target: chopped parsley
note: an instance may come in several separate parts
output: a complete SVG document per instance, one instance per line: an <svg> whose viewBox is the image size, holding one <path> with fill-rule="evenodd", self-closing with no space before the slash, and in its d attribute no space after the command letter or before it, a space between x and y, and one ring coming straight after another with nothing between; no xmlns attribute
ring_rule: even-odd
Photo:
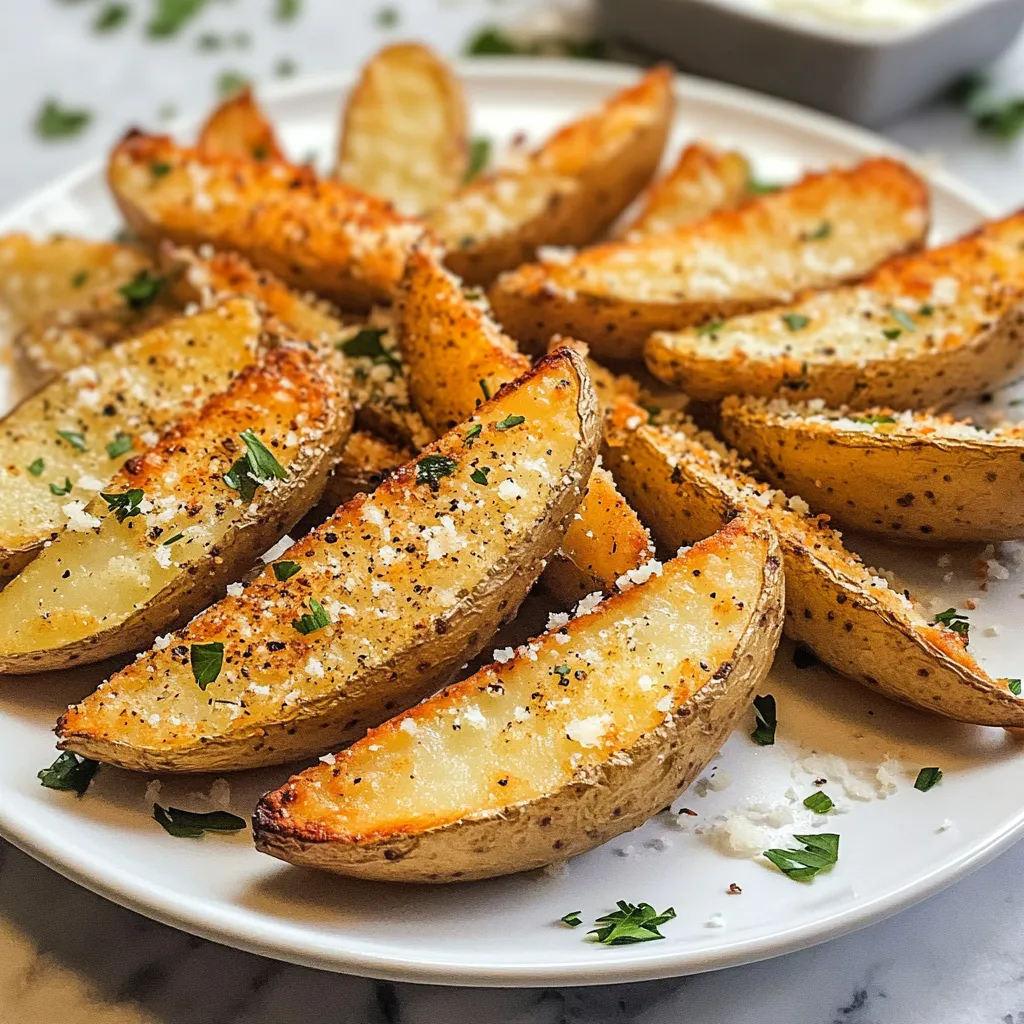
<svg viewBox="0 0 1024 1024"><path fill-rule="evenodd" d="M580 916L583 911L577 910L568 913L559 919L561 923L566 925L571 928L575 928L581 925L582 923Z"/></svg>
<svg viewBox="0 0 1024 1024"><path fill-rule="evenodd" d="M759 745L764 746L774 745L777 725L777 716L776 701L772 694L755 696L753 703L755 718L755 728L750 737Z"/></svg>
<svg viewBox="0 0 1024 1024"><path fill-rule="evenodd" d="M301 567L297 562L287 560L273 563L273 571L277 580L282 582L289 579L301 571Z"/></svg>
<svg viewBox="0 0 1024 1024"><path fill-rule="evenodd" d="M553 670L554 674L558 675L564 678L570 674L570 668L568 664L563 664L555 667Z"/></svg>
<svg viewBox="0 0 1024 1024"><path fill-rule="evenodd" d="M959 634L967 635L969 632L969 622L967 616L957 612L955 608L949 608L935 616L933 625L942 625L953 632Z"/></svg>
<svg viewBox="0 0 1024 1024"><path fill-rule="evenodd" d="M485 379L480 379L478 382L485 401L489 401L491 398L491 393L488 385Z"/></svg>
<svg viewBox="0 0 1024 1024"><path fill-rule="evenodd" d="M63 751L49 767L39 771L37 775L43 787L61 791L74 791L80 798L86 792L98 768L98 761L82 757L70 751Z"/></svg>
<svg viewBox="0 0 1024 1024"><path fill-rule="evenodd" d="M397 367L401 365L398 359L382 345L381 339L388 331L383 328L363 328L349 339L338 344L337 348L347 356L355 358L362 357L372 358L376 362L387 362Z"/></svg>
<svg viewBox="0 0 1024 1024"><path fill-rule="evenodd" d="M71 277L71 286L77 289L83 287L88 280L89 274L87 270L79 270Z"/></svg>
<svg viewBox="0 0 1024 1024"><path fill-rule="evenodd" d="M471 473L471 480L480 485L488 485L488 475L490 471L490 467L479 467Z"/></svg>
<svg viewBox="0 0 1024 1024"><path fill-rule="evenodd" d="M463 184L470 182L482 172L489 163L491 151L491 140L485 137L475 137L471 143L466 173Z"/></svg>
<svg viewBox="0 0 1024 1024"><path fill-rule="evenodd" d="M295 20L301 12L301 0L276 0L274 16L277 21L284 22Z"/></svg>
<svg viewBox="0 0 1024 1024"><path fill-rule="evenodd" d="M40 477L45 468L45 461L41 458L37 458L26 467L28 472L35 477Z"/></svg>
<svg viewBox="0 0 1024 1024"><path fill-rule="evenodd" d="M920 770L914 784L915 789L922 792L926 792L935 786L943 778L943 773L941 769L937 767L925 767Z"/></svg>
<svg viewBox="0 0 1024 1024"><path fill-rule="evenodd" d="M290 77L296 73L297 65L293 59L285 57L276 60L273 70L275 76L282 78Z"/></svg>
<svg viewBox="0 0 1024 1024"><path fill-rule="evenodd" d="M781 319L791 332L799 331L808 325L810 321L808 317L802 314L794 313L787 313L782 315Z"/></svg>
<svg viewBox="0 0 1024 1024"><path fill-rule="evenodd" d="M82 108L63 107L57 100L50 98L45 101L35 117L35 132L41 138L50 140L71 138L81 133L92 120L92 112Z"/></svg>
<svg viewBox="0 0 1024 1024"><path fill-rule="evenodd" d="M822 791L816 791L803 800L803 805L814 813L820 814L824 814L833 809L834 803L830 797Z"/></svg>
<svg viewBox="0 0 1024 1024"><path fill-rule="evenodd" d="M156 11L146 26L147 35L152 38L169 38L174 36L191 20L200 13L206 4L206 0L155 0Z"/></svg>
<svg viewBox="0 0 1024 1024"><path fill-rule="evenodd" d="M832 231L831 223L827 221L822 221L813 231L805 232L801 235L801 241L813 241L826 239L831 235Z"/></svg>
<svg viewBox="0 0 1024 1024"><path fill-rule="evenodd" d="M163 177L170 173L172 169L172 167L169 163L157 161L150 164L150 172L154 177L159 178Z"/></svg>
<svg viewBox="0 0 1024 1024"><path fill-rule="evenodd" d="M184 538L184 533L179 532L166 540L162 542L161 546L170 546Z"/></svg>
<svg viewBox="0 0 1024 1024"><path fill-rule="evenodd" d="M223 478L227 486L238 491L244 503L251 502L257 488L268 483L272 479L284 480L288 478L288 474L275 457L251 429L240 432L240 436L246 446L247 453L235 462Z"/></svg>
<svg viewBox="0 0 1024 1024"><path fill-rule="evenodd" d="M123 455L132 450L133 444L133 436L120 431L115 434L114 439L106 445L106 450L110 459L115 459Z"/></svg>
<svg viewBox="0 0 1024 1024"><path fill-rule="evenodd" d="M89 449L85 441L84 435L80 432L65 430L57 430L56 433L73 448L80 452L84 452Z"/></svg>
<svg viewBox="0 0 1024 1024"><path fill-rule="evenodd" d="M676 916L674 908L670 907L659 913L651 905L644 903L636 905L621 900L616 902L619 909L596 919L595 924L601 926L587 933L595 936L596 942L608 945L622 945L665 938L658 930L662 925Z"/></svg>
<svg viewBox="0 0 1024 1024"><path fill-rule="evenodd" d="M137 311L146 308L156 299L167 278L152 276L147 269L143 269L129 282L118 289L119 293L123 297L130 308Z"/></svg>
<svg viewBox="0 0 1024 1024"><path fill-rule="evenodd" d="M724 320L714 320L698 328L696 332L697 336L705 336L716 333L718 331L724 326Z"/></svg>
<svg viewBox="0 0 1024 1024"><path fill-rule="evenodd" d="M1022 683L1021 679L1009 678L1006 681L1009 691L1015 696L1021 696L1022 690Z"/></svg>
<svg viewBox="0 0 1024 1024"><path fill-rule="evenodd" d="M101 492L100 496L107 503L108 507L114 514L119 523L123 523L125 519L131 518L142 514L140 504L144 497L144 491L140 488L132 488L122 493L115 493Z"/></svg>
<svg viewBox="0 0 1024 1024"><path fill-rule="evenodd" d="M983 75L975 73L965 76L954 83L946 95L950 101L964 108L972 119L977 130L1005 141L1015 138L1024 128L1024 97L1012 96L998 100L992 97L989 80Z"/></svg>
<svg viewBox="0 0 1024 1024"><path fill-rule="evenodd" d="M934 308L930 303L925 303L918 308L918 315L925 317L931 317L934 313Z"/></svg>
<svg viewBox="0 0 1024 1024"><path fill-rule="evenodd" d="M125 23L130 13L128 6L121 3L107 3L97 14L92 26L94 32L102 34L115 31Z"/></svg>
<svg viewBox="0 0 1024 1024"><path fill-rule="evenodd" d="M909 332L915 331L917 326L914 320L904 311L891 307L889 311L893 319Z"/></svg>
<svg viewBox="0 0 1024 1024"><path fill-rule="evenodd" d="M467 431L464 437L464 441L470 443L482 433L482 424L475 424Z"/></svg>
<svg viewBox="0 0 1024 1024"><path fill-rule="evenodd" d="M308 603L312 613L303 613L301 617L292 621L293 627L302 634L307 635L331 624L331 620L321 603L314 598L310 597Z"/></svg>
<svg viewBox="0 0 1024 1024"><path fill-rule="evenodd" d="M153 817L164 829L170 835L181 838L198 838L207 832L235 832L246 828L246 822L240 817L225 811L215 811L203 813L189 811L172 807L164 808L154 802L153 809Z"/></svg>
<svg viewBox="0 0 1024 1024"><path fill-rule="evenodd" d="M882 332L884 337L889 340L897 340L903 333L900 328L885 328Z"/></svg>
<svg viewBox="0 0 1024 1024"><path fill-rule="evenodd" d="M782 188L781 184L774 182L761 181L752 176L748 179L747 186L747 191L754 195L762 195L771 194L777 192Z"/></svg>
<svg viewBox="0 0 1024 1024"><path fill-rule="evenodd" d="M55 496L60 496L67 495L72 489L72 485L70 478L66 477L63 484L49 483L50 492Z"/></svg>
<svg viewBox="0 0 1024 1024"><path fill-rule="evenodd" d="M857 416L849 417L852 421L871 425L882 424L892 424L896 423L896 419L890 415L884 414L873 414L875 415Z"/></svg>
<svg viewBox="0 0 1024 1024"><path fill-rule="evenodd" d="M216 91L218 96L223 99L229 98L238 93L250 84L247 77L236 71L228 69L220 73L216 81Z"/></svg>
<svg viewBox="0 0 1024 1024"><path fill-rule="evenodd" d="M201 690L205 691L208 685L218 678L223 665L224 647L223 642L215 641L201 644L191 644L190 649L190 664L195 683Z"/></svg>
<svg viewBox="0 0 1024 1024"><path fill-rule="evenodd" d="M811 835L794 835L794 840L805 846L805 850L771 849L764 851L764 856L790 879L806 882L821 872L829 869L838 862L839 834L820 833Z"/></svg>
<svg viewBox="0 0 1024 1024"><path fill-rule="evenodd" d="M562 56L587 59L607 59L607 49L603 40L597 39L576 40L567 38L547 38L542 41L526 45L514 42L499 28L493 25L484 27L468 40L464 48L464 55L471 56L511 55L516 54Z"/></svg>
<svg viewBox="0 0 1024 1024"><path fill-rule="evenodd" d="M453 475L458 467L456 461L446 456L438 455L428 455L418 461L416 471L416 484L429 484L432 492L436 493L439 489L439 482L443 477Z"/></svg>
<svg viewBox="0 0 1024 1024"><path fill-rule="evenodd" d="M510 414L504 419L496 424L496 431L506 431L525 422L525 417L521 415Z"/></svg>
<svg viewBox="0 0 1024 1024"><path fill-rule="evenodd" d="M400 18L400 12L396 7L388 5L380 8L376 13L374 17L374 21L377 27L384 29L389 29L394 28L399 24Z"/></svg>

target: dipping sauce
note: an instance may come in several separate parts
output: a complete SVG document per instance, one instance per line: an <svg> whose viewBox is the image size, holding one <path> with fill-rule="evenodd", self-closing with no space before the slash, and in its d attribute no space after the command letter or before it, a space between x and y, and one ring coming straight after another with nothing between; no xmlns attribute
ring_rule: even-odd
<svg viewBox="0 0 1024 1024"><path fill-rule="evenodd" d="M933 17L941 10L950 4L952 0L743 0L744 5L755 9L768 10L783 14L792 14L827 23L844 25L852 28L898 30L917 26Z"/></svg>

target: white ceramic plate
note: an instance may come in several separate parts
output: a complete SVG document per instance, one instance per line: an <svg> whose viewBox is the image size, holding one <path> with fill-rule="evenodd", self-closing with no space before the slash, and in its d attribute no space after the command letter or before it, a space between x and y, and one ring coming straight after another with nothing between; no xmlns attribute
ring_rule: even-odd
<svg viewBox="0 0 1024 1024"><path fill-rule="evenodd" d="M42 789L35 774L55 756L51 726L67 703L84 695L101 674L94 669L21 681L5 680L0 694L0 832L20 847L74 880L143 914L234 946L312 966L400 980L479 985L564 985L642 980L725 967L794 950L882 918L942 888L1012 843L1024 830L1024 758L1003 732L961 726L898 707L824 671L795 669L784 646L769 686L779 705L779 742L760 748L748 739L749 723L733 736L707 773L678 803L698 815L666 815L570 863L566 870L449 887L393 887L336 879L290 868L255 852L246 834L190 840L171 838L150 818L149 778L103 767L85 799ZM725 87L681 78L675 144L695 135L737 145L754 156L761 177L792 176L802 167L850 161L893 148L878 138L792 107ZM462 67L477 129L501 140L518 130L542 134L635 77L632 71L611 66L482 60ZM936 564L940 552L917 554L861 544L860 550L878 564L901 571L922 595L962 609L971 598L972 645L994 675L1024 675L1013 632L1021 611L1021 586L1012 545L994 553L1011 574L980 592L973 565L981 547L951 551L951 564ZM842 835L838 867L808 884L794 883L760 861L728 854L717 817L762 805L761 818L776 823L753 836L754 847L786 845L791 834L811 828L800 803L819 774L842 811L816 826ZM66 229L104 236L116 225L99 168L94 165L35 195L0 221L0 228ZM298 82L267 103L291 153L331 152L342 82ZM581 909L585 922L612 908L617 898L675 907L678 917L664 928L666 940L622 947L601 947L556 922L566 912ZM968 228L990 211L967 190L942 176L934 176L936 233L944 237ZM230 808L247 817L259 794L283 781L288 769L267 769L230 778ZM164 780L160 802L209 810L210 778ZM919 767L935 765L946 772L941 784L926 794L912 788ZM896 791L883 800L876 771L888 756ZM848 771L847 785L870 799L852 799L839 778Z"/></svg>

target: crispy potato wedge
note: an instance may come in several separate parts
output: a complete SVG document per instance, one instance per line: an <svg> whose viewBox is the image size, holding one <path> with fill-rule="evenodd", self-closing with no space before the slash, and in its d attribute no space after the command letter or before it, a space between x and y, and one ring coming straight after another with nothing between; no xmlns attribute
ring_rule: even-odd
<svg viewBox="0 0 1024 1024"><path fill-rule="evenodd" d="M939 408L977 395L1021 365L1024 300L1024 217L1023 211L988 225L950 244L885 265L860 285L817 294L782 309L738 317L712 329L655 334L646 345L645 356L650 372L701 400L718 400L729 394L787 395L805 400L821 397L828 405L862 409L885 405L903 409Z"/></svg>
<svg viewBox="0 0 1024 1024"><path fill-rule="evenodd" d="M439 433L464 420L490 395L528 370L530 362L493 323L484 300L464 291L458 282L431 254L418 250L410 256L397 307L396 330L412 398L430 426ZM618 579L651 557L654 550L645 527L616 489L611 476L598 468L591 477L582 503L570 523L559 550L552 555L542 581L563 606L571 606L593 591L610 592ZM618 386L605 370L601 385L606 390Z"/></svg>
<svg viewBox="0 0 1024 1024"><path fill-rule="evenodd" d="M351 739L427 695L481 649L503 619L516 612L578 504L596 457L600 430L593 391L581 359L566 349L541 361L530 374L480 408L471 423L462 424L386 480L371 496L358 497L280 557L298 566L298 572L281 582L270 567L240 595L224 598L171 637L169 645L146 653L65 714L57 728L62 747L134 770L225 771L285 762ZM223 663L216 679L200 689L189 663L197 646L223 643Z"/></svg>
<svg viewBox="0 0 1024 1024"><path fill-rule="evenodd" d="M282 346L240 373L227 391L210 399L195 416L180 421L153 449L128 461L84 512L80 529L66 529L0 593L0 614L6 626L0 639L0 673L34 672L85 664L150 645L157 635L184 622L223 593L224 586L241 576L318 501L336 451L350 430L351 412L333 374L309 350ZM240 457L244 461L251 444L255 459L271 459L269 469L259 462L256 476L246 462L247 480L232 486L225 480Z"/></svg>
<svg viewBox="0 0 1024 1024"><path fill-rule="evenodd" d="M937 543L1008 540L1024 537L1024 509L1019 498L1024 491L1024 431L1018 426L989 431L952 417L876 408L860 414L845 409L829 410L819 402L791 403L786 400L727 398L722 405L720 419L722 436L742 455L750 460L770 483L804 496L815 511L826 513L840 525L902 541Z"/></svg>
<svg viewBox="0 0 1024 1024"><path fill-rule="evenodd" d="M709 144L699 141L684 147L674 168L651 185L644 197L639 211L626 230L625 239L631 241L672 230L695 222L714 213L735 208L750 197L750 167L746 159L736 151L721 150Z"/></svg>
<svg viewBox="0 0 1024 1024"><path fill-rule="evenodd" d="M323 504L330 508L335 508L348 502L358 494L371 493L389 476L400 467L414 458L416 452L398 446L366 430L355 430L351 434L339 460L328 478L322 498Z"/></svg>
<svg viewBox="0 0 1024 1024"><path fill-rule="evenodd" d="M375 880L436 883L486 878L536 868L573 857L635 827L672 802L714 757L771 666L782 623L783 582L777 537L760 516L736 522L662 567L650 579L532 642L510 661L492 664L378 728L327 763L319 763L262 798L253 817L256 848L292 863Z"/></svg>
<svg viewBox="0 0 1024 1024"><path fill-rule="evenodd" d="M465 178L468 164L467 111L461 84L447 63L430 49L420 43L401 43L381 49L364 67L343 114L335 178L390 201L402 212L422 215L451 198Z"/></svg>
<svg viewBox="0 0 1024 1024"><path fill-rule="evenodd" d="M286 157L278 142L273 126L255 99L251 87L245 87L219 104L201 127L196 146L198 152L203 158L216 159L227 157L260 162L267 161L285 161Z"/></svg>
<svg viewBox="0 0 1024 1024"><path fill-rule="evenodd" d="M654 331L695 325L785 302L804 289L822 288L863 277L885 259L920 247L929 227L928 187L903 164L881 157L850 168L809 175L797 184L689 225L631 242L610 243L587 249L567 261L528 264L501 276L489 293L498 321L522 344L541 349L555 332L586 340L598 360L640 359L646 338Z"/></svg>
<svg viewBox="0 0 1024 1024"><path fill-rule="evenodd" d="M825 665L902 703L965 722L993 726L1019 727L1024 725L1024 700L1013 697L1005 682L989 678L967 650L961 636L942 625L929 624L911 602L843 546L840 535L808 512L805 501L774 491L745 474L736 454L691 427L676 431L643 426L633 430L621 426L636 419L635 408L623 403L611 418L616 425L607 443L606 459L618 483L660 542L668 548L711 534L738 512L759 512L768 518L778 533L783 553L786 584L786 635L807 645Z"/></svg>
<svg viewBox="0 0 1024 1024"><path fill-rule="evenodd" d="M448 250L446 264L469 284L488 284L501 272L535 257L538 245L583 245L599 237L651 179L661 158L673 111L672 72L665 66L649 71L636 85L610 98L602 108L562 128L531 154L511 166L480 176L431 214L430 223Z"/></svg>
<svg viewBox="0 0 1024 1024"><path fill-rule="evenodd" d="M318 180L312 169L273 162L204 157L194 149L181 148L167 138L133 133L125 137L112 151L108 169L108 182L125 219L143 240L152 243L167 239L182 245L210 244L216 248L235 250L259 268L269 270L290 286L311 290L345 307L360 309L388 300L400 276L410 247L424 232L423 224L399 216L387 203L336 181Z"/></svg>
<svg viewBox="0 0 1024 1024"><path fill-rule="evenodd" d="M162 432L198 406L208 396L224 390L235 375L258 358L265 326L252 302L232 300L215 309L176 319L99 354L94 360L59 377L0 421L0 575L14 574L63 529L80 523L85 506L102 490L127 459L151 446Z"/></svg>

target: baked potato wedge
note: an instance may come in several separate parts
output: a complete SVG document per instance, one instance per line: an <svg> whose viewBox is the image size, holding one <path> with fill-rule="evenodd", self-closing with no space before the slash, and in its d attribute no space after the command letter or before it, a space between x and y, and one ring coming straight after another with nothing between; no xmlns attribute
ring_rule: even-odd
<svg viewBox="0 0 1024 1024"><path fill-rule="evenodd" d="M102 490L126 460L154 444L160 434L202 403L205 398L225 389L235 376L258 358L265 326L254 304L234 299L214 309L174 320L101 353L96 358L56 379L0 420L0 575L12 575L63 529L80 525L86 504Z"/></svg>
<svg viewBox="0 0 1024 1024"><path fill-rule="evenodd" d="M562 333L585 340L598 360L633 360L641 357L645 340L654 331L702 324L789 301L803 289L827 287L864 277L885 259L920 247L929 227L928 187L902 163L879 157L850 168L809 175L790 187L676 229L630 242L615 242L586 249L567 261L531 263L502 275L489 292L498 321L524 346L543 349L552 334Z"/></svg>
<svg viewBox="0 0 1024 1024"><path fill-rule="evenodd" d="M196 144L197 151L202 157L216 160L223 157L257 161L284 161L286 157L278 142L273 126L257 102L250 86L245 86L235 94L222 101L209 116L201 127Z"/></svg>
<svg viewBox="0 0 1024 1024"><path fill-rule="evenodd" d="M451 198L466 177L469 155L466 106L461 84L448 64L427 46L405 42L382 48L367 62L343 112L335 178L394 203L397 209L407 214L423 214Z"/></svg>
<svg viewBox="0 0 1024 1024"><path fill-rule="evenodd" d="M1024 509L1019 498L1024 491L1024 432L1019 425L989 431L952 417L877 408L860 413L827 409L820 400L808 403L732 397L723 402L720 415L721 433L731 446L753 463L768 482L804 496L815 511L827 514L840 525L902 541L938 543L1009 540L1024 537Z"/></svg>
<svg viewBox="0 0 1024 1024"><path fill-rule="evenodd" d="M418 249L410 257L397 302L396 330L411 396L430 426L439 433L470 417L485 398L521 375L531 363L498 328L489 315L485 298L477 292L467 292L433 255ZM543 577L544 584L563 606L572 606L592 591L610 592L618 579L651 557L654 551L646 528L618 492L610 475L597 467L587 486L587 491ZM603 377L604 389L617 386Z"/></svg>
<svg viewBox="0 0 1024 1024"><path fill-rule="evenodd" d="M151 771L225 771L281 763L344 743L431 693L482 648L502 620L515 613L576 508L596 457L600 429L593 392L580 358L567 349L543 360L527 375L480 408L472 421L461 425L388 478L371 496L358 496L284 554L238 596L230 595L199 615L161 647L144 654L64 715L57 728L61 746L81 754L132 769ZM221 649L215 680L196 674L197 655ZM278 579L279 564L288 563L287 578Z"/></svg>
<svg viewBox="0 0 1024 1024"><path fill-rule="evenodd" d="M674 167L651 185L643 197L639 211L629 224L624 236L627 241L658 234L693 223L714 213L735 208L752 195L749 189L751 173L747 160L739 152L719 149L707 143L697 141L685 147Z"/></svg>
<svg viewBox="0 0 1024 1024"><path fill-rule="evenodd" d="M900 702L947 717L980 725L1016 727L1024 726L1024 701L1011 694L1006 681L990 678L966 649L965 637L940 623L929 623L908 598L844 547L840 535L810 513L804 500L775 491L747 475L736 455L690 425L680 429L622 426L637 420L634 408L624 403L614 413L604 456L623 491L649 525L657 540L669 549L714 532L738 512L759 512L767 517L779 535L784 561L786 588L785 635L808 646L823 664Z"/></svg>
<svg viewBox="0 0 1024 1024"><path fill-rule="evenodd" d="M166 240L193 247L207 243L218 249L236 250L258 268L269 270L291 287L313 291L347 308L366 309L374 303L387 301L401 274L409 248L424 232L423 224L399 216L389 204L336 181L319 180L309 167L295 167L279 162L206 157L194 149L179 147L170 138L131 133L114 148L108 165L108 180L116 202L130 227L148 244Z"/></svg>
<svg viewBox="0 0 1024 1024"><path fill-rule="evenodd" d="M468 284L488 284L501 272L534 258L539 245L579 246L597 239L640 192L656 171L666 140L673 110L672 71L663 65L647 73L638 84L610 98L603 107L563 127L536 150L507 167L478 177L430 215L430 224L447 249L446 264Z"/></svg>
<svg viewBox="0 0 1024 1024"><path fill-rule="evenodd" d="M829 406L859 410L881 405L905 409L940 408L979 394L1020 367L1024 348L1024 211L991 223L952 243L886 264L861 284L811 296L784 308L742 316L697 330L654 334L646 344L645 359L652 374L701 400L716 401L730 394L823 399Z"/></svg>
<svg viewBox="0 0 1024 1024"><path fill-rule="evenodd" d="M672 802L714 757L771 666L781 630L783 583L778 541L762 517L742 518L651 573L649 579L521 648L514 658L490 665L376 729L328 762L321 762L262 798L253 816L256 849L292 863L379 881L434 882L466 881L528 870L573 857L637 826Z"/></svg>
<svg viewBox="0 0 1024 1024"><path fill-rule="evenodd" d="M6 626L0 638L0 674L35 672L86 664L151 645L156 636L182 623L222 594L224 587L240 577L317 502L336 452L351 427L351 412L333 374L308 349L284 346L271 351L261 363L243 369L227 391L208 400L194 417L183 419L149 451L128 461L84 511L81 529L63 531L0 594L0 614Z"/></svg>
<svg viewBox="0 0 1024 1024"><path fill-rule="evenodd" d="M335 465L327 481L322 499L324 505L332 509L344 504L359 494L373 492L389 475L414 458L416 452L398 446L368 431L353 430L339 460Z"/></svg>

